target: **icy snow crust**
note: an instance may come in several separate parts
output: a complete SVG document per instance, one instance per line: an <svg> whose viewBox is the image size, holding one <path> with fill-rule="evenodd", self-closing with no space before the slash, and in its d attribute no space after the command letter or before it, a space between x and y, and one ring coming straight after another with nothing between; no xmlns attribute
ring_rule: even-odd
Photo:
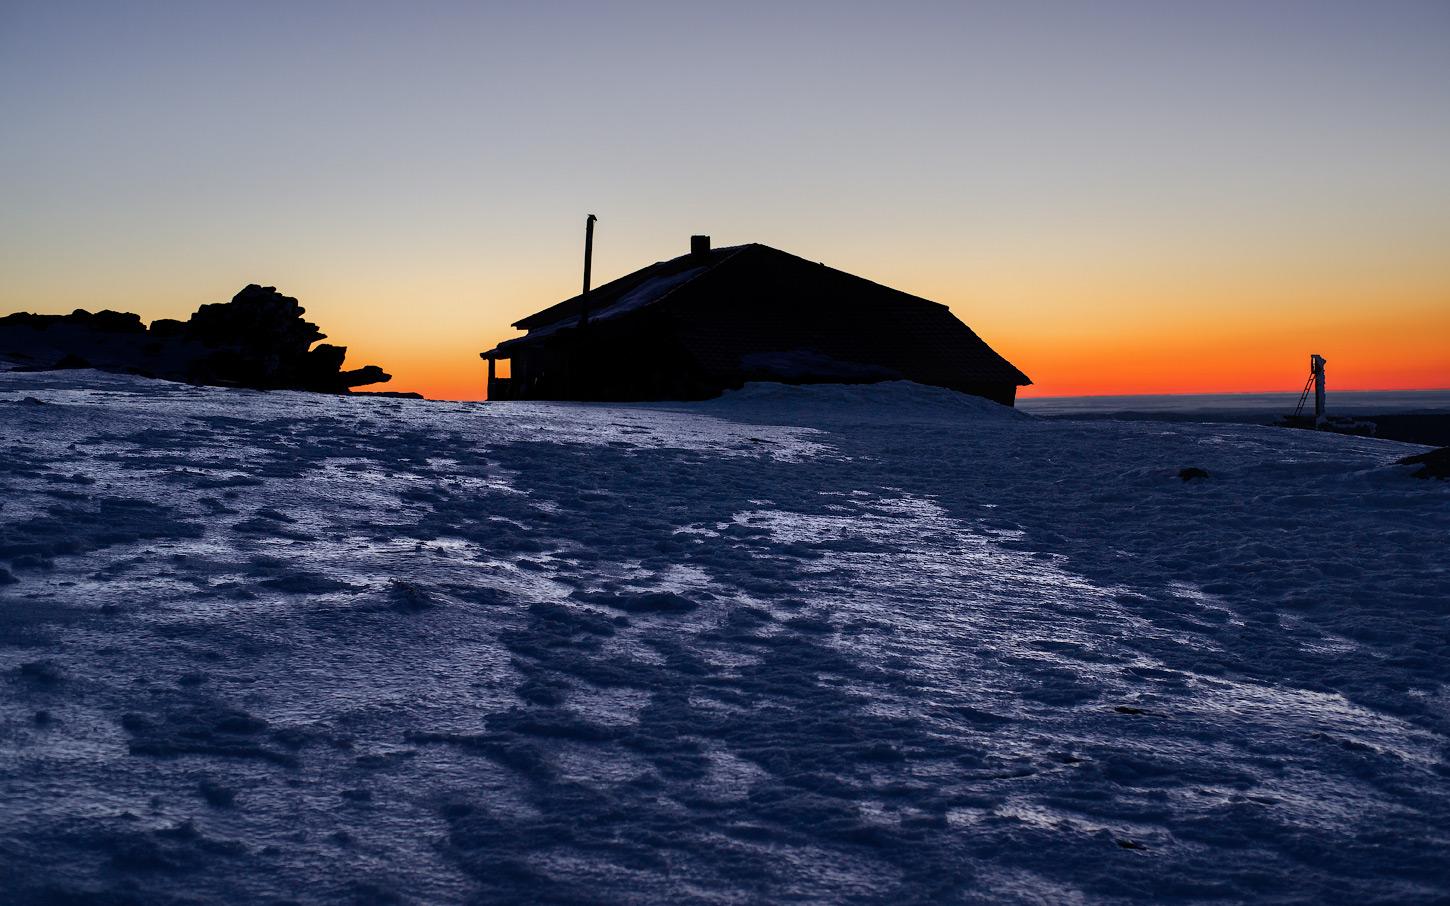
<svg viewBox="0 0 1450 906"><path fill-rule="evenodd" d="M131 902L903 902L1426 901L1450 898L1450 569L1450 484L1415 480L1391 461L1415 449L1394 443L1247 426L1038 420L973 399L917 386L751 388L710 403L678 407L444 403L203 389L86 372L0 374L0 565L0 745L0 901ZM1185 484L1176 471L1191 464L1212 476Z"/></svg>

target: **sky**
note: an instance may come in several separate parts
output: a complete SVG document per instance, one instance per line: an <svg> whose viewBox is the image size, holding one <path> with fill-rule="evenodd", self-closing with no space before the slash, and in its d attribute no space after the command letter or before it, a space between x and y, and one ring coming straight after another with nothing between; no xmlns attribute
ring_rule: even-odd
<svg viewBox="0 0 1450 906"><path fill-rule="evenodd" d="M717 246L759 241L945 304L1034 380L1030 395L1298 390L1312 351L1327 356L1331 388L1397 389L1450 387L1450 2L1224 2L690 3L72 2L0 2L0 312L112 309L177 318L257 282L296 296L353 365L379 363L396 376L388 388L463 400L483 395L481 351L515 334L509 323L578 292L584 215L596 213L595 282L686 252L691 233L709 233Z"/></svg>

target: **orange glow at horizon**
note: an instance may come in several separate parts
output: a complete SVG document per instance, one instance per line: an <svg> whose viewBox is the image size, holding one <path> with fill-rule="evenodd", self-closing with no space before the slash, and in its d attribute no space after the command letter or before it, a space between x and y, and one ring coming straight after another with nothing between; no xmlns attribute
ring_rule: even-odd
<svg viewBox="0 0 1450 906"><path fill-rule="evenodd" d="M1271 331L1193 330L1191 325L1161 333L1089 338L1013 336L979 330L987 341L1035 381L1019 390L1019 397L1296 391L1303 385L1310 351L1327 356L1332 390L1407 390L1450 389L1450 314L1420 331L1402 333L1351 326L1336 330L1306 331L1300 338ZM487 366L477 355L509 335L490 340L455 343L425 354L401 355L381 347L374 351L359 343L349 348L349 363L379 362L395 376L391 383L367 389L416 391L433 400L482 400Z"/></svg>
<svg viewBox="0 0 1450 906"><path fill-rule="evenodd" d="M1036 382L1019 393L1025 397L1147 394L1297 392L1306 378L1310 352L1326 356L1330 388L1341 390L1409 390L1450 388L1450 304L1433 307L1403 304L1395 306L1397 317L1377 323L1374 317L1326 314L1317 325L1311 317L1278 317L1249 313L1223 320L1210 316L1165 319L1161 322L1084 334L1001 334L998 350L1018 350L1013 361Z"/></svg>
<svg viewBox="0 0 1450 906"><path fill-rule="evenodd" d="M1180 349L1161 347L1149 352L1124 345L1086 349L1040 347L1015 355L1000 343L996 346L1033 379L1035 384L1019 389L1019 398L1040 397L1159 394L1297 392L1306 380L1308 352L1319 351L1328 358L1331 390L1423 390L1450 389L1450 356L1442 349L1426 349L1423 361L1413 364L1393 354L1384 361L1355 361L1353 338L1345 337L1342 342L1303 344L1291 350L1263 343L1255 350L1240 350L1241 358L1206 368L1204 357L1213 353L1210 345L1184 343ZM431 358L417 361L362 353L361 346L349 350L349 362L383 362L395 377L391 383L359 389L419 392L431 400L483 400L487 365L476 356L485 346L463 351L466 363L460 366L446 366Z"/></svg>
<svg viewBox="0 0 1450 906"><path fill-rule="evenodd" d="M1209 280L1195 261L1092 256L1060 236L1053 255L1024 237L1022 246L979 259L958 259L939 248L830 242L815 246L790 236L764 239L788 251L950 306L956 315L1035 382L1019 391L1021 397L1296 391L1303 385L1310 352L1327 356L1330 390L1401 390L1450 388L1450 267L1426 256L1388 264L1345 259L1330 269L1327 256L1294 264L1221 261ZM65 312L78 307L139 312L144 319L185 318L202 303L221 301L258 278L297 298L332 343L348 347L346 368L376 363L394 376L392 382L363 389L419 392L432 399L483 399L487 368L478 353L519 335L508 323L576 293L575 236L565 232L554 245L477 262L459 254L390 261L387 270L357 259L329 269L305 264L260 276L241 270L217 276L200 267L160 297L141 280L95 279L64 290L40 282L0 288L0 312L19 310ZM621 248L606 246L607 261L595 261L600 283L682 250L684 234L674 243L652 238ZM722 245L755 237L723 237Z"/></svg>
<svg viewBox="0 0 1450 906"><path fill-rule="evenodd" d="M988 284L960 293L931 279L908 290L942 301L953 299L953 312L1035 381L1019 391L1020 397L1296 391L1304 384L1310 352L1327 356L1332 390L1405 390L1450 388L1450 278L1438 289L1435 281L1376 290L1340 285L1330 290L1204 286L1170 304L1158 303L1154 292L1117 285L1071 294L1056 285L1008 288ZM393 382L372 389L417 391L432 399L478 400L483 398L487 367L477 354L521 333L499 323L443 332L404 343L377 336L361 321L333 334L339 343L349 342L349 367L376 361L395 376ZM541 286L530 288L533 301L515 303L505 318L510 321L564 298ZM1000 292L1007 303L954 301L961 298L991 299Z"/></svg>

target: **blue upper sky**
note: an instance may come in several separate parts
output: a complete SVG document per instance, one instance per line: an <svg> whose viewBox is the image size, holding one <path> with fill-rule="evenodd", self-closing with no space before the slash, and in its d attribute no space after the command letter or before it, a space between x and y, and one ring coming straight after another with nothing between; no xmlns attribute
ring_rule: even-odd
<svg viewBox="0 0 1450 906"><path fill-rule="evenodd" d="M711 232L719 244L762 240L948 303L1050 391L1154 389L1140 380L1089 389L1054 373L1054 362L1106 374L1109 363L1072 353L1102 331L1150 345L1191 330L1162 309L1215 306L1265 337L1330 311L1328 345L1373 329L1352 317L1372 289L1378 312L1419 318L1450 290L1450 3L1437 2L771 3L6 3L0 7L0 309L132 308L150 317L178 315L257 280L300 296L332 333L430 388L476 381L463 352L508 336L507 323L574 291L583 214L601 215L595 274L602 280L683 251L690 232ZM1425 351L1414 380L1382 367L1360 383L1422 385L1448 361ZM1342 346L1339 360L1388 362L1387 341L1372 349ZM1284 360L1295 374L1306 351L1293 344ZM1226 377L1205 389L1250 389Z"/></svg>

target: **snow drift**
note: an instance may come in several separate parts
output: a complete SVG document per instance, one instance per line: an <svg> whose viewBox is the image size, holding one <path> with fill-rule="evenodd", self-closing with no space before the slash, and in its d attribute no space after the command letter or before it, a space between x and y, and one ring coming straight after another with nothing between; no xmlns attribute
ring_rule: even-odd
<svg viewBox="0 0 1450 906"><path fill-rule="evenodd" d="M899 423L922 422L956 424L966 421L1014 419L1026 416L1013 408L979 397L906 381L868 383L799 385L767 382L749 383L739 390L727 392L720 397L689 406L693 410L716 416L758 420L765 419L794 424L836 423L842 422Z"/></svg>

